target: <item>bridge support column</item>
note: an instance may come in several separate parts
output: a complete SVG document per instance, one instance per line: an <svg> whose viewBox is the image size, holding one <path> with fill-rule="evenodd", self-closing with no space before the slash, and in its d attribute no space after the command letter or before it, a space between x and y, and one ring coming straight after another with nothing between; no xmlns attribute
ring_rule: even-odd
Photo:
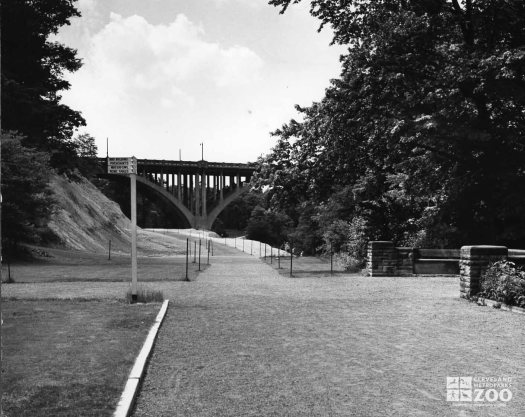
<svg viewBox="0 0 525 417"><path fill-rule="evenodd" d="M194 214L194 209L195 205L194 202L193 175L189 175L189 179L188 200L188 205L191 213Z"/></svg>
<svg viewBox="0 0 525 417"><path fill-rule="evenodd" d="M195 188L194 193L195 199L194 197L195 205L195 210L194 212L196 217L200 217L200 201L199 174L195 174Z"/></svg>
<svg viewBox="0 0 525 417"><path fill-rule="evenodd" d="M224 176L222 171L221 170L220 179L220 185L219 183L220 189L220 201L223 201L224 197L224 192L223 192L225 184L225 181Z"/></svg>
<svg viewBox="0 0 525 417"><path fill-rule="evenodd" d="M188 194L188 177L185 173L183 176L183 180L184 184L183 193L184 205L188 207L189 207Z"/></svg>
<svg viewBox="0 0 525 417"><path fill-rule="evenodd" d="M181 189L182 191L181 182L181 175L180 170L177 174L177 197L180 201L181 199Z"/></svg>
<svg viewBox="0 0 525 417"><path fill-rule="evenodd" d="M203 172L202 175L201 185L202 199L201 197L202 210L201 214L204 218L207 212L206 208L207 186L207 176L205 172Z"/></svg>

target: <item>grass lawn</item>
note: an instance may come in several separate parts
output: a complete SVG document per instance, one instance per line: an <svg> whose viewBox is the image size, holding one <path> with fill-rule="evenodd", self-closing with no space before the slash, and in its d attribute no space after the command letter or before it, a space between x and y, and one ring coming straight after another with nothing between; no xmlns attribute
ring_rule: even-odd
<svg viewBox="0 0 525 417"><path fill-rule="evenodd" d="M218 260L191 285L173 285L173 292L164 292L170 300L170 309L158 338L134 413L135 417L218 416L333 416L518 417L524 415L525 336L523 316L473 304L459 298L458 277L366 277L359 275L290 278L281 276L253 256L237 256ZM480 406L447 402L446 376L509 377L513 378L512 400L506 404L498 403L493 407L486 401Z"/></svg>
<svg viewBox="0 0 525 417"><path fill-rule="evenodd" d="M40 416L107 416L112 415L123 389L127 377L158 311L161 304L130 305L120 302L41 300L36 301L18 300L2 300L3 321L2 332L3 353L2 364L3 395L2 400L3 415L7 417Z"/></svg>
<svg viewBox="0 0 525 417"><path fill-rule="evenodd" d="M107 254L54 249L46 249L49 256L39 258L29 262L18 262L11 265L11 275L15 283L97 281L130 282L131 262L129 255L112 254L110 261ZM174 256L138 256L138 274L140 281L180 281L185 279L186 265L185 256L181 255ZM198 274L198 256L195 263L193 263L193 255L188 264L188 275L190 280L195 279ZM201 271L206 268L207 259L205 249L202 247L201 260ZM3 265L2 277L7 277L7 267Z"/></svg>

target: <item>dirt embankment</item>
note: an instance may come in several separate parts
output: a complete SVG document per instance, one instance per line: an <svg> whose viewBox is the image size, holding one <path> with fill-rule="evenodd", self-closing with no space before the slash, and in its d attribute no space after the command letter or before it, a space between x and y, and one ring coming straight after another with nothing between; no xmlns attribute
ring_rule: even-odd
<svg viewBox="0 0 525 417"><path fill-rule="evenodd" d="M104 252L108 250L109 241L111 240L112 251L126 253L130 251L131 237L130 233L131 222L122 212L118 204L108 198L94 185L85 178L75 181L71 181L62 176L53 176L50 183L56 202L56 209L49 223L49 227L60 239L65 248L70 249L93 252ZM144 255L161 255L182 253L185 248L185 243L179 238L142 230L138 227L138 251Z"/></svg>

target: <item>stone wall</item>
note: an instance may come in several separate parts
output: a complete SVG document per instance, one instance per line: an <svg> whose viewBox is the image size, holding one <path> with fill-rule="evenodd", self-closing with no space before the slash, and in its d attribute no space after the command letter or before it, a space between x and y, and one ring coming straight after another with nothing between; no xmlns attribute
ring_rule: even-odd
<svg viewBox="0 0 525 417"><path fill-rule="evenodd" d="M480 278L491 262L507 259L508 253L507 247L499 246L464 246L461 248L460 269L460 297L465 298L469 298L480 291Z"/></svg>
<svg viewBox="0 0 525 417"><path fill-rule="evenodd" d="M502 246L463 246L459 252L460 257L458 260L458 250L430 249L424 249L395 247L392 241L373 241L368 243L367 263L366 272L368 276L376 277L383 276L411 276L415 274L426 274L430 275L441 274L453 275L459 272L460 280L460 297L468 298L480 292L480 280L481 276L491 262L508 258L509 250ZM513 251L518 254L521 256L523 251ZM422 255L429 259L418 259Z"/></svg>

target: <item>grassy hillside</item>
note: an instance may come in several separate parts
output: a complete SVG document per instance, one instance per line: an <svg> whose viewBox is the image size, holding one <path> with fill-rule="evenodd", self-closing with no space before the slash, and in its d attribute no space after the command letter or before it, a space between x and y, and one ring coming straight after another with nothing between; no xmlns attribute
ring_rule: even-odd
<svg viewBox="0 0 525 417"><path fill-rule="evenodd" d="M118 204L110 200L95 186L85 178L73 182L62 176L54 175L51 180L50 184L56 203L56 209L49 223L49 227L59 238L66 249L94 252L106 252L110 239L113 252L127 253L130 251L131 237L130 232L131 222L122 212ZM149 231L138 228L138 252L143 255L184 253L185 248L185 240L172 236L165 236Z"/></svg>

